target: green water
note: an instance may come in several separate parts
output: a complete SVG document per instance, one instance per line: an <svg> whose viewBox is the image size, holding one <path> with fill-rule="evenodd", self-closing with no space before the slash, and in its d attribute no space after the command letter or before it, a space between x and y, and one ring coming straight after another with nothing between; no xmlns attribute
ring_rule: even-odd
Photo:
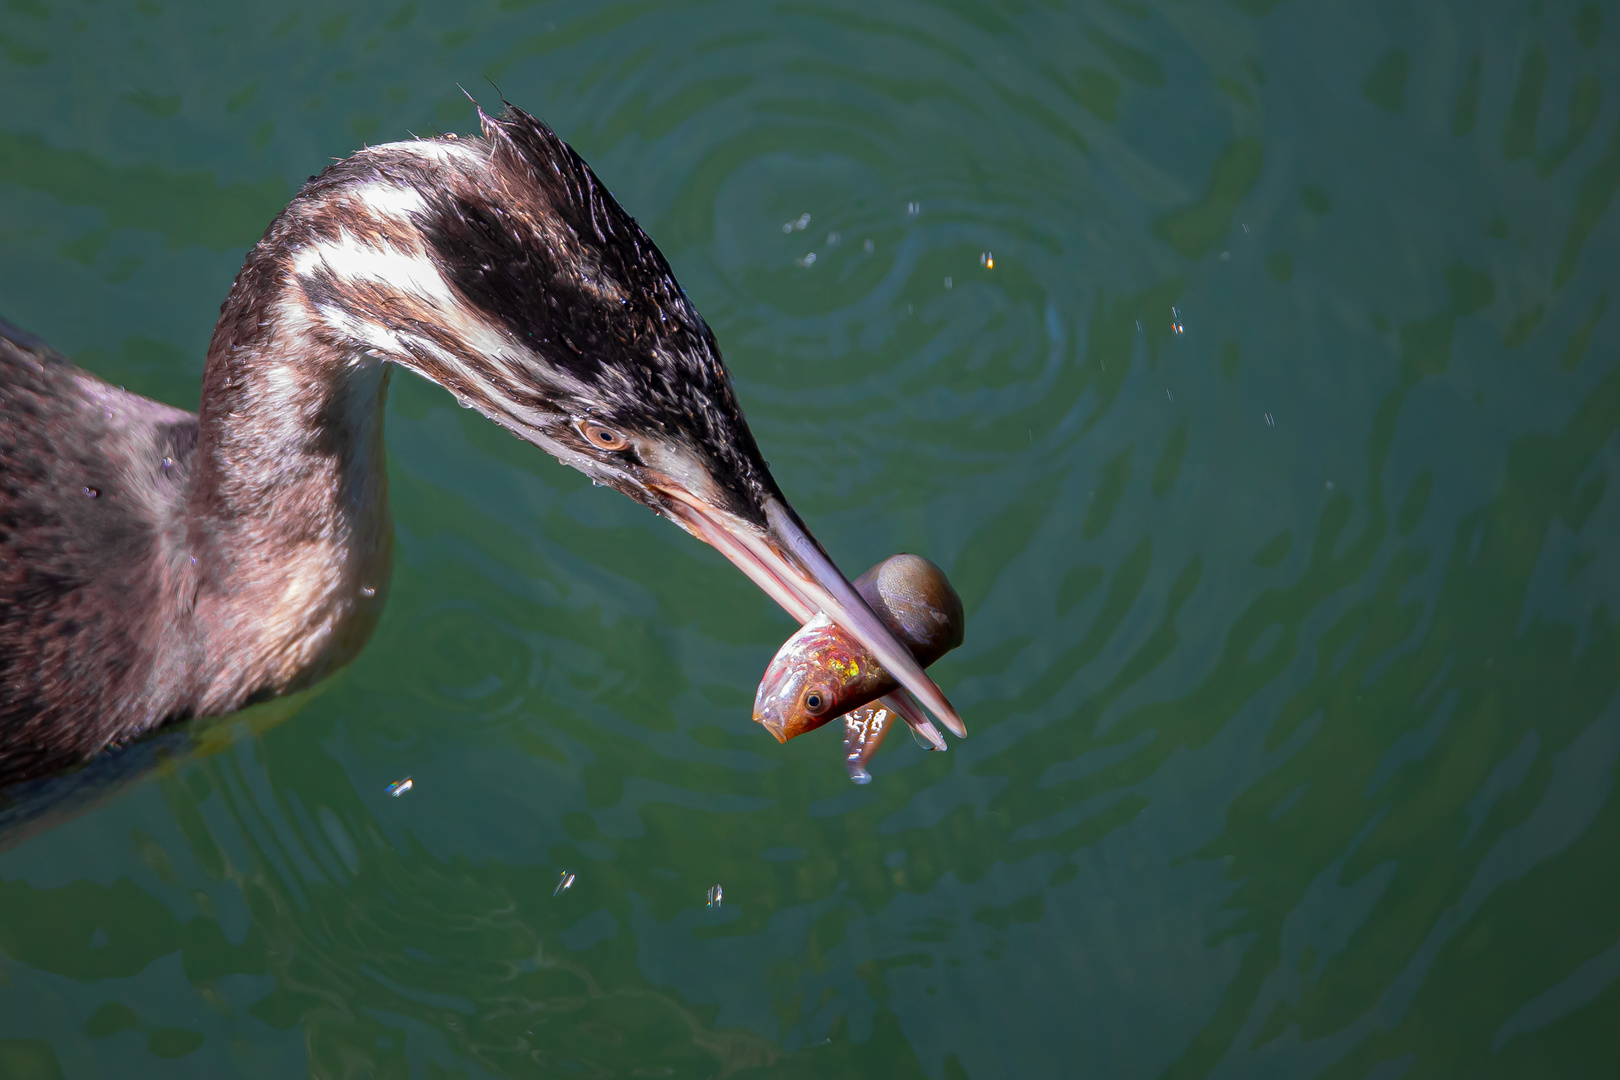
<svg viewBox="0 0 1620 1080"><path fill-rule="evenodd" d="M245 249L305 177L364 143L474 126L458 83L490 104L502 92L570 138L659 243L716 333L780 485L848 572L910 549L944 565L968 604L968 643L935 669L972 731L942 756L895 738L865 789L847 782L832 731L779 747L748 720L753 686L791 622L717 555L614 493L597 489L410 376L397 379L387 415L399 553L392 597L374 641L351 668L300 700L189 728L30 794L0 816L0 1077L1376 1077L1597 1076L1620 1070L1619 505L1605 486L1620 465L1620 11L1596 3L984 2L475 3L296 6L7 0L0 10L0 313L131 389L193 408L210 326Z"/></svg>

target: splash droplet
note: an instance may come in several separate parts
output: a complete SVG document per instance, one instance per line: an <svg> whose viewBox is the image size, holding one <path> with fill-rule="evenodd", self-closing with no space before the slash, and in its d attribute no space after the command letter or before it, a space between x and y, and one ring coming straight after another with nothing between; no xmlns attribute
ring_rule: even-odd
<svg viewBox="0 0 1620 1080"><path fill-rule="evenodd" d="M981 254L981 265L988 269L994 269L994 258L993 253L987 251Z"/></svg>
<svg viewBox="0 0 1620 1080"><path fill-rule="evenodd" d="M558 895L572 887L576 880L576 876L574 872L565 870L560 873L559 882L554 891L554 896Z"/></svg>
<svg viewBox="0 0 1620 1080"><path fill-rule="evenodd" d="M817 256L815 252L810 252L796 262L799 266L807 268L813 265L817 261Z"/></svg>
<svg viewBox="0 0 1620 1080"><path fill-rule="evenodd" d="M87 497L94 498L99 497L99 490L92 487L84 487L83 492Z"/></svg>
<svg viewBox="0 0 1620 1080"><path fill-rule="evenodd" d="M910 732L913 742L924 749L930 751L942 751L946 748L943 745L937 746L930 742L927 738L914 728L907 728Z"/></svg>
<svg viewBox="0 0 1620 1080"><path fill-rule="evenodd" d="M707 906L717 908L722 906L723 902L723 890L720 884L716 884L709 889L707 895Z"/></svg>
<svg viewBox="0 0 1620 1080"><path fill-rule="evenodd" d="M386 790L387 794L396 798L412 790L414 786L414 782L411 777L407 777L389 784Z"/></svg>

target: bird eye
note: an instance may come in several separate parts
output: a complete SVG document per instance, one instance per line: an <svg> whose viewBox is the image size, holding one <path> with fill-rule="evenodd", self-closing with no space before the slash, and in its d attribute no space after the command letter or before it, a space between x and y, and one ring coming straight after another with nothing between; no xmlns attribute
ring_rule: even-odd
<svg viewBox="0 0 1620 1080"><path fill-rule="evenodd" d="M603 450L616 451L626 449L629 444L625 436L614 430L591 421L581 421L580 428L587 440L593 445Z"/></svg>
<svg viewBox="0 0 1620 1080"><path fill-rule="evenodd" d="M820 689L811 689L804 694L803 703L805 709L811 716L818 716L827 710L830 704L830 695Z"/></svg>

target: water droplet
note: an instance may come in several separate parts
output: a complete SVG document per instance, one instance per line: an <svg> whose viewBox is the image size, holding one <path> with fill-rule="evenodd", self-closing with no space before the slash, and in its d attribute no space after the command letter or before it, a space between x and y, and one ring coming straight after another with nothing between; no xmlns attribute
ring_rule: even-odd
<svg viewBox="0 0 1620 1080"><path fill-rule="evenodd" d="M723 903L723 890L720 884L716 884L709 889L707 895L707 906L719 908Z"/></svg>
<svg viewBox="0 0 1620 1080"><path fill-rule="evenodd" d="M782 231L784 234L788 234L792 232L794 228L793 221L789 221L782 224Z"/></svg>
<svg viewBox="0 0 1620 1080"><path fill-rule="evenodd" d="M370 586L363 586L360 590L361 595L367 598L374 597L376 592L375 588Z"/></svg>
<svg viewBox="0 0 1620 1080"><path fill-rule="evenodd" d="M410 791L414 786L414 781L410 776L403 779L389 784L385 790L388 795L396 798Z"/></svg>
<svg viewBox="0 0 1620 1080"><path fill-rule="evenodd" d="M1223 250L1219 257L1221 261L1229 262L1231 259L1231 254L1230 250Z"/></svg>
<svg viewBox="0 0 1620 1080"><path fill-rule="evenodd" d="M944 280L944 288L948 290L953 289L953 282L951 277L946 277Z"/></svg>
<svg viewBox="0 0 1620 1080"><path fill-rule="evenodd" d="M468 409L472 408L472 404L469 399L462 398L458 398L458 403L462 409Z"/></svg>
<svg viewBox="0 0 1620 1080"><path fill-rule="evenodd" d="M944 747L937 747L923 735L915 729L908 726L913 742L917 745L926 750L933 751L942 750Z"/></svg>
<svg viewBox="0 0 1620 1080"><path fill-rule="evenodd" d="M572 887L576 880L576 876L574 872L563 870L559 876L559 882L554 891L554 896L558 895Z"/></svg>
<svg viewBox="0 0 1620 1080"><path fill-rule="evenodd" d="M599 480L593 478L591 482L594 487L601 487L605 485Z"/></svg>
<svg viewBox="0 0 1620 1080"><path fill-rule="evenodd" d="M94 498L98 497L99 493L98 489L91 487L84 487L83 492L87 497Z"/></svg>
<svg viewBox="0 0 1620 1080"><path fill-rule="evenodd" d="M174 464L172 457L164 457L161 461L161 468L166 471L172 468Z"/></svg>
<svg viewBox="0 0 1620 1080"><path fill-rule="evenodd" d="M817 256L815 252L810 252L796 262L799 266L808 268L816 262Z"/></svg>
<svg viewBox="0 0 1620 1080"><path fill-rule="evenodd" d="M987 251L981 254L981 265L988 269L994 269L994 260L993 253Z"/></svg>
<svg viewBox="0 0 1620 1080"><path fill-rule="evenodd" d="M855 766L849 769L849 776L852 782L858 785L865 785L870 783L872 779L872 775L863 767L859 766Z"/></svg>
<svg viewBox="0 0 1620 1080"><path fill-rule="evenodd" d="M864 251L869 254L875 252L875 244L873 240L868 239L863 243Z"/></svg>
<svg viewBox="0 0 1620 1080"><path fill-rule="evenodd" d="M829 246L837 246L841 241L841 236L839 232L834 231L827 234L826 243Z"/></svg>
<svg viewBox="0 0 1620 1080"><path fill-rule="evenodd" d="M920 203L915 201L907 203L907 213L911 216L917 216L920 212Z"/></svg>
<svg viewBox="0 0 1620 1080"><path fill-rule="evenodd" d="M1268 426L1273 427L1276 425L1273 416L1268 411L1263 415Z"/></svg>
<svg viewBox="0 0 1620 1080"><path fill-rule="evenodd" d="M794 227L798 230L802 231L807 227L811 220L811 216L809 212L804 212L794 223Z"/></svg>

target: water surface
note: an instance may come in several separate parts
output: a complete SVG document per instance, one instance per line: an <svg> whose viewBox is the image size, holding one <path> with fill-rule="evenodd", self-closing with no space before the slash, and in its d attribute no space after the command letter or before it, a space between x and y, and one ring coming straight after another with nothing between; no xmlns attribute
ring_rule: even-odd
<svg viewBox="0 0 1620 1080"><path fill-rule="evenodd" d="M935 669L972 731L942 756L895 739L862 789L846 781L834 732L778 747L748 719L755 681L792 624L715 553L402 375L387 419L398 539L394 592L374 641L354 665L307 696L171 733L0 811L0 1075L8 1077L1033 1077L1428 1077L1608 1074L1620 1066L1619 558L1608 478L1619 467L1620 17L1596 3L783 2L242 5L8 0L0 20L0 311L119 385L193 408L210 327L244 252L306 176L365 143L475 127L462 87L492 106L503 93L570 139L660 244L719 339L758 440L794 504L848 572L909 549L945 566L968 605L968 643Z"/></svg>

